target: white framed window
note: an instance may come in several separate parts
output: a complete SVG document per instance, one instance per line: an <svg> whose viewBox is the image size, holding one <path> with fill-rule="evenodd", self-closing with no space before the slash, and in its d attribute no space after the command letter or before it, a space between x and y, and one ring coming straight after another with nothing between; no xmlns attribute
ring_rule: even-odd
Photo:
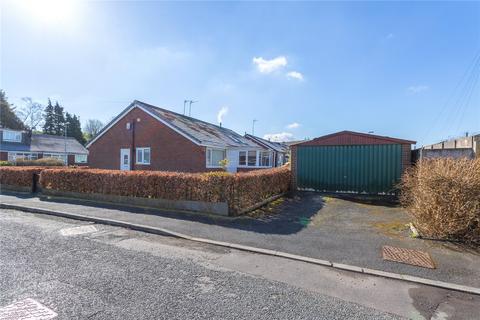
<svg viewBox="0 0 480 320"><path fill-rule="evenodd" d="M143 147L141 148L136 148L136 164L140 164L149 165L150 163L150 158L151 152L149 147Z"/></svg>
<svg viewBox="0 0 480 320"><path fill-rule="evenodd" d="M257 151L253 150L254 151L240 151L239 154L239 165L241 166L245 166L252 167L257 166Z"/></svg>
<svg viewBox="0 0 480 320"><path fill-rule="evenodd" d="M87 163L87 155L85 154L76 154L75 157L75 163Z"/></svg>
<svg viewBox="0 0 480 320"><path fill-rule="evenodd" d="M206 153L206 166L212 168L217 168L221 167L220 163L219 162L225 159L226 159L226 150L222 149L215 149L207 148Z"/></svg>
<svg viewBox="0 0 480 320"><path fill-rule="evenodd" d="M271 167L272 165L272 152L268 151L261 151L259 157L260 166L267 167Z"/></svg>
<svg viewBox="0 0 480 320"><path fill-rule="evenodd" d="M22 133L18 131L4 130L2 135L3 141L14 142L21 142L22 140Z"/></svg>
<svg viewBox="0 0 480 320"><path fill-rule="evenodd" d="M21 159L26 160L37 160L38 158L38 153L24 152L8 152L8 161L10 162L14 162Z"/></svg>

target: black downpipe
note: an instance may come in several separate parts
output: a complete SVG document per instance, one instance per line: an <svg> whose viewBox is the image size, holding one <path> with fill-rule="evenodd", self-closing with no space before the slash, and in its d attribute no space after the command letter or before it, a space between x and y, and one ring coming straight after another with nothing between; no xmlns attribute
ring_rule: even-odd
<svg viewBox="0 0 480 320"><path fill-rule="evenodd" d="M136 157L135 146L135 120L132 120L132 126L131 124L132 132L132 141L131 148L132 146L131 157L130 168L131 170L135 170L134 168L134 164L136 160L135 157Z"/></svg>

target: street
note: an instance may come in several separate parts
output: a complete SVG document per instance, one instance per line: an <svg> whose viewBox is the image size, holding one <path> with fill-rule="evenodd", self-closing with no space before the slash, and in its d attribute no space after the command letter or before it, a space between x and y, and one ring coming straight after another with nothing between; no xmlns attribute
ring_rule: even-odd
<svg viewBox="0 0 480 320"><path fill-rule="evenodd" d="M2 319L2 308L24 299L32 299L58 315L56 319L294 319L395 319L399 318L430 319L475 319L480 313L480 297L406 282L347 272L282 258L260 255L177 239L133 231L127 229L11 210L0 210L0 319Z"/></svg>

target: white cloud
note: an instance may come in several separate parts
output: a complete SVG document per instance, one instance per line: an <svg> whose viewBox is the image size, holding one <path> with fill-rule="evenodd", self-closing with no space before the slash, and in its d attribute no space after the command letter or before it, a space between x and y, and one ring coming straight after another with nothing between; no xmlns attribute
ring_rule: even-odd
<svg viewBox="0 0 480 320"><path fill-rule="evenodd" d="M287 73L287 77L290 78L302 81L304 80L304 78L302 74L302 73L296 71L292 71Z"/></svg>
<svg viewBox="0 0 480 320"><path fill-rule="evenodd" d="M286 132L282 132L280 133L265 134L263 137L263 138L270 141L277 142L293 141L294 139L294 137L292 133Z"/></svg>
<svg viewBox="0 0 480 320"><path fill-rule="evenodd" d="M270 60L267 60L262 57L254 57L252 62L256 65L259 72L264 73L271 73L277 70L286 66L287 65L287 61L286 57L282 56L280 56Z"/></svg>
<svg viewBox="0 0 480 320"><path fill-rule="evenodd" d="M414 86L411 86L407 88L407 90L409 93L416 94L426 91L429 89L429 86L425 85L418 85Z"/></svg>
<svg viewBox="0 0 480 320"><path fill-rule="evenodd" d="M292 123L287 125L286 127L289 129L294 129L299 127L300 125L299 123L295 122Z"/></svg>
<svg viewBox="0 0 480 320"><path fill-rule="evenodd" d="M222 123L223 122L223 118L228 112L228 107L225 107L225 106L221 108L217 114L217 121L218 123Z"/></svg>

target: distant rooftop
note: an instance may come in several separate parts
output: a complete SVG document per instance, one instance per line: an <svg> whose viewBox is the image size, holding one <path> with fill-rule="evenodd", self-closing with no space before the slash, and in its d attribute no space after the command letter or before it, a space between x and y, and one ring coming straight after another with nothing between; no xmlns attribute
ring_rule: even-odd
<svg viewBox="0 0 480 320"><path fill-rule="evenodd" d="M30 152L42 152L65 153L65 140L67 147L67 153L82 154L88 154L88 150L73 137L67 137L66 139L62 136L51 135L45 134L32 134L30 148Z"/></svg>
<svg viewBox="0 0 480 320"><path fill-rule="evenodd" d="M278 152L286 152L288 151L288 147L285 143L279 142L275 142L261 138L260 137L248 134L245 134L245 137L253 140L265 146Z"/></svg>

